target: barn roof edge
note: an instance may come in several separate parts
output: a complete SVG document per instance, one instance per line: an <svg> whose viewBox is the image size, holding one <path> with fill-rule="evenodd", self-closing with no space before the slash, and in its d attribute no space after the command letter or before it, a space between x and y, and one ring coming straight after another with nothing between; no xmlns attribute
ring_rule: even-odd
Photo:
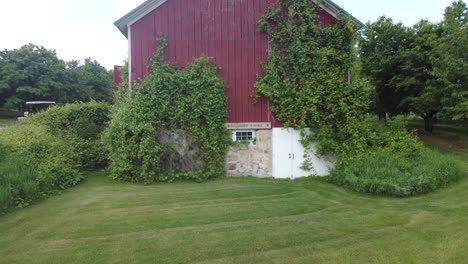
<svg viewBox="0 0 468 264"><path fill-rule="evenodd" d="M148 0L143 3L121 18L114 23L114 24L122 33L125 37L128 37L128 25L131 25L145 15L157 8L162 4L168 0ZM350 16L355 24L363 28L364 24L345 10L339 6L331 0L322 0L322 3L329 7L336 13L346 16Z"/></svg>

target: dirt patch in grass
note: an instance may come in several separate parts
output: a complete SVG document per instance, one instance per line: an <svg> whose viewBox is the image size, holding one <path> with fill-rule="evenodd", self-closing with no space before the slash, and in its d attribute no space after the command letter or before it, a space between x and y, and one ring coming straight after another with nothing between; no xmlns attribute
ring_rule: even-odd
<svg viewBox="0 0 468 264"><path fill-rule="evenodd" d="M416 225L421 224L425 222L430 220L432 217L432 213L427 211L421 211L411 216L409 225Z"/></svg>

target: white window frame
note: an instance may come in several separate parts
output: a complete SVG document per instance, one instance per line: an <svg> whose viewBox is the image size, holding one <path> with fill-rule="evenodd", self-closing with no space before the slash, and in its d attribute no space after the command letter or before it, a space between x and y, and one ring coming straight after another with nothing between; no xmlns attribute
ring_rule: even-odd
<svg viewBox="0 0 468 264"><path fill-rule="evenodd" d="M238 142L237 139L237 133L252 133L252 143L256 138L256 130L232 130L232 138L233 142Z"/></svg>

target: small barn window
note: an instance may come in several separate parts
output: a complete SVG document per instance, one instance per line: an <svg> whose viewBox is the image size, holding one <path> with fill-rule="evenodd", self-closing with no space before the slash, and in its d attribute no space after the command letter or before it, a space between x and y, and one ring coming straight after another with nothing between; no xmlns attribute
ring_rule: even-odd
<svg viewBox="0 0 468 264"><path fill-rule="evenodd" d="M235 130L234 132L233 130L232 138L234 142L242 142L249 141L253 142L254 141L256 137L255 132L254 130Z"/></svg>

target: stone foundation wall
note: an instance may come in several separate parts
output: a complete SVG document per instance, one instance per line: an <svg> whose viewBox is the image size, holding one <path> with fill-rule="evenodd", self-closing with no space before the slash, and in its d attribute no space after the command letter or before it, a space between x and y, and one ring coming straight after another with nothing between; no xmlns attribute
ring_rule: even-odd
<svg viewBox="0 0 468 264"><path fill-rule="evenodd" d="M228 152L226 164L226 172L228 176L252 176L261 178L272 177L272 130L256 130L256 143L248 146L231 146Z"/></svg>

